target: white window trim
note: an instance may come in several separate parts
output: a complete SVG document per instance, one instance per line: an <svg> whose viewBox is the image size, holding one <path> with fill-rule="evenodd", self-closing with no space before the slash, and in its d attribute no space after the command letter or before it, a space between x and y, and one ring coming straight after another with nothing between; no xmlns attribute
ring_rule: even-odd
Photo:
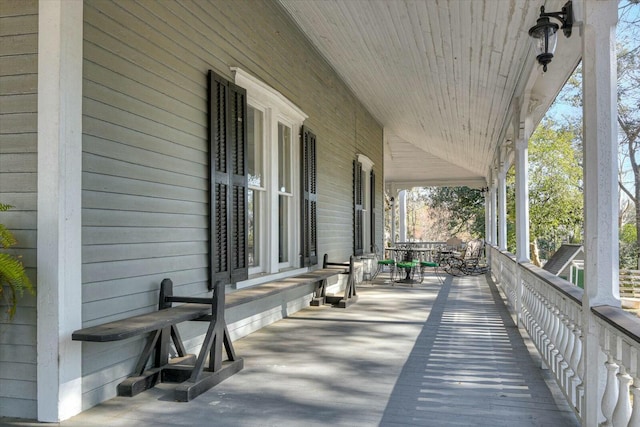
<svg viewBox="0 0 640 427"><path fill-rule="evenodd" d="M364 154L357 154L357 160L362 165L363 177L363 219L362 234L363 253L367 253L370 252L371 246L371 203L371 191L370 174L374 165L373 161Z"/></svg>
<svg viewBox="0 0 640 427"><path fill-rule="evenodd" d="M265 177L265 191L264 218L260 219L262 227L260 243L260 265L249 269L249 275L260 274L264 276L276 274L283 270L297 266L300 249L300 208L299 204L300 184L299 169L300 161L299 144L296 144L296 137L300 132L303 122L308 116L298 107L279 92L238 67L231 67L235 84L247 90L247 101L250 106L263 111L265 145L263 158ZM289 261L285 263L279 263L278 258L278 187L278 169L272 166L278 163L278 122L291 128L291 171L292 175L291 198L289 209L290 220L289 237Z"/></svg>
<svg viewBox="0 0 640 427"><path fill-rule="evenodd" d="M292 122L302 124L308 117L303 111L279 92L260 80L241 69L237 67L231 67L231 70L234 75L235 84L247 90L248 100L253 100L278 110L280 114Z"/></svg>

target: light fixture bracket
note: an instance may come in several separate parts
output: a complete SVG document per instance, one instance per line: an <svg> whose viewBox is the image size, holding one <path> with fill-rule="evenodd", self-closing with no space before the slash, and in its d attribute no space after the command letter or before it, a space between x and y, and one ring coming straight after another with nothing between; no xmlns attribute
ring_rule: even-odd
<svg viewBox="0 0 640 427"><path fill-rule="evenodd" d="M540 18L546 17L549 18L554 18L558 20L562 23L561 29L563 30L563 34L568 38L571 36L574 17L573 13L572 0L567 1L559 12L552 12L546 13L544 10L544 6L541 6L541 11Z"/></svg>

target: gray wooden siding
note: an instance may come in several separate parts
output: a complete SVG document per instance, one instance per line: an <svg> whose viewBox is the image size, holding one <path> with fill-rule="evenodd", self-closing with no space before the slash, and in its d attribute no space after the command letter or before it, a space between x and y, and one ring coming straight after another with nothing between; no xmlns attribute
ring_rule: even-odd
<svg viewBox="0 0 640 427"><path fill-rule="evenodd" d="M88 326L155 310L159 283L165 277L172 277L180 295L206 294L207 260L207 133L206 78L209 68L232 80L230 66L238 66L263 80L301 108L309 117L307 122L318 138L319 202L319 252L345 261L351 253L352 183L351 164L357 153L364 153L374 161L379 183L378 206L382 207L382 130L292 23L287 14L274 2L201 1L195 2L119 2L87 0L84 7L83 154L83 271L83 326ZM129 374L143 343L139 338L107 345L83 343L83 407L87 408L114 395L116 384ZM195 329L183 332L184 339L197 341Z"/></svg>
<svg viewBox="0 0 640 427"><path fill-rule="evenodd" d="M37 55L38 1L18 1L0 0L0 203L14 205L12 211L0 213L0 223L5 224L14 234L19 243L10 251L21 257L31 279L35 284L36 268L37 151ZM37 414L36 401L36 298L27 294L20 300L15 318L11 324L0 323L0 408L0 415L25 418L35 418ZM0 304L0 310L4 313L7 307Z"/></svg>

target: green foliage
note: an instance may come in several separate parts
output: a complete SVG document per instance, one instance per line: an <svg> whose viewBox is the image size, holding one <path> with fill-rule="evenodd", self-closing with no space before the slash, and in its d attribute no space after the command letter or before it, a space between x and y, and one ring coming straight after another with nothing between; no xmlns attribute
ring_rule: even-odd
<svg viewBox="0 0 640 427"><path fill-rule="evenodd" d="M462 233L467 233L475 238L479 238L484 237L485 230L484 197L479 190L470 188L466 187L443 187L435 188L431 195L430 206L435 209L447 210L451 215L449 218L449 226L452 236Z"/></svg>
<svg viewBox="0 0 640 427"><path fill-rule="evenodd" d="M637 230L634 224L628 223L623 225L620 231L620 235L619 237L621 242L626 244L635 243L637 240Z"/></svg>
<svg viewBox="0 0 640 427"><path fill-rule="evenodd" d="M581 234L583 218L582 170L577 156L574 141L575 137L572 131L564 128L558 128L551 120L545 120L536 130L530 139L529 148L529 169L530 227L531 240L537 238L570 241L581 240Z"/></svg>
<svg viewBox="0 0 640 427"><path fill-rule="evenodd" d="M27 276L23 265L17 257L5 252L0 252L0 300L4 301L8 308L6 312L8 320L12 320L15 314L18 300L26 289L29 293L34 294L34 288ZM0 248L7 249L16 244L16 240L12 233L2 224L0 224ZM0 204L0 213L9 210L12 206Z"/></svg>
<svg viewBox="0 0 640 427"><path fill-rule="evenodd" d="M529 202L530 236L531 241L537 240L541 251L541 257L546 258L563 242L572 242L581 241L583 221L582 170L580 163L580 144L576 142L576 136L570 127L561 127L551 120L543 120L530 139L529 146ZM515 252L515 175L512 168L507 175L508 224L507 235L508 250Z"/></svg>

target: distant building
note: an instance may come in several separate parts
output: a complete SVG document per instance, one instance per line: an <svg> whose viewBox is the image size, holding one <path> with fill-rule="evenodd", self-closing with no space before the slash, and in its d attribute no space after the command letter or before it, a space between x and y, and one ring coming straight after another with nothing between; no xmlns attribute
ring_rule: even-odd
<svg viewBox="0 0 640 427"><path fill-rule="evenodd" d="M583 288L580 274L583 270L574 268L573 275L572 273L572 263L577 262L580 266L584 260L584 250L582 244L563 244L550 258L542 268L556 275Z"/></svg>

